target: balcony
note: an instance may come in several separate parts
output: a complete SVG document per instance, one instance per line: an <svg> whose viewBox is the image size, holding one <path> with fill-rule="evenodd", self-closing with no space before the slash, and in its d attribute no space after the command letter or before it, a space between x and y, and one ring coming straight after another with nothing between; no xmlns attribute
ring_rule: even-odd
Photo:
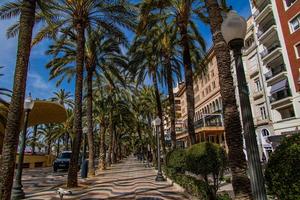
<svg viewBox="0 0 300 200"><path fill-rule="evenodd" d="M263 97L264 93L263 94L263 90L259 90L261 91L254 91L252 96L254 101L255 100L262 98L260 97Z"/></svg>
<svg viewBox="0 0 300 200"><path fill-rule="evenodd" d="M257 126L265 125L270 123L270 120L267 118L265 118L265 119L261 117L258 117L254 119L254 124Z"/></svg>
<svg viewBox="0 0 300 200"><path fill-rule="evenodd" d="M255 3L256 1L255 5L258 11L258 13L256 14L254 14L254 17L258 15L259 12L263 10L269 3L270 5L270 0L256 0Z"/></svg>
<svg viewBox="0 0 300 200"><path fill-rule="evenodd" d="M271 106L274 110L274 108L278 108L285 105L289 103L291 103L292 99L292 97L291 92L289 88L286 88L286 89L279 91L273 94L269 97L270 99Z"/></svg>
<svg viewBox="0 0 300 200"><path fill-rule="evenodd" d="M265 1L265 2L261 7L261 8L257 10L254 14L254 17L256 21L258 24L264 19L271 13L272 13L272 7L271 2L267 1Z"/></svg>
<svg viewBox="0 0 300 200"><path fill-rule="evenodd" d="M281 79L287 75L285 65L283 64L275 67L271 67L269 73L268 71L265 75L265 78L267 82L268 86L272 85L272 84L280 79Z"/></svg>
<svg viewBox="0 0 300 200"><path fill-rule="evenodd" d="M274 20L269 21L267 24L266 24L258 29L258 31L257 36L260 42L263 43L267 42L267 41L272 39L275 38L275 39L278 38L276 33L277 29L277 28L276 24Z"/></svg>
<svg viewBox="0 0 300 200"><path fill-rule="evenodd" d="M262 60L266 66L270 61L271 61L275 59L276 58L281 55L282 48L281 47L279 43L274 43L274 44L270 46L270 47L266 49L262 52L260 53Z"/></svg>

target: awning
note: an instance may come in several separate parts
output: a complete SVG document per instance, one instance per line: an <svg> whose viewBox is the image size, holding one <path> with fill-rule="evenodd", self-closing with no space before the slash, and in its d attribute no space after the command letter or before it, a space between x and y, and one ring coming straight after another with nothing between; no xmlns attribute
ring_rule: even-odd
<svg viewBox="0 0 300 200"><path fill-rule="evenodd" d="M288 88L288 83L287 79L283 79L285 80L282 80L273 85L272 85L270 93L273 94L277 92L281 91Z"/></svg>

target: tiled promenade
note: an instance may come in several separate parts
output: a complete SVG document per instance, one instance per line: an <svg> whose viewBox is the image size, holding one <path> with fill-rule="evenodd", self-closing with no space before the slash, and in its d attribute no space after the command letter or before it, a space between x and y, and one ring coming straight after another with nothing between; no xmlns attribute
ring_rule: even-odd
<svg viewBox="0 0 300 200"><path fill-rule="evenodd" d="M156 182L154 181L156 174L152 168L145 168L144 165L131 156L129 158L113 166L109 169L103 172L100 172L96 177L83 180L79 180L81 188L72 189L72 195L64 196L64 199L88 199L92 200L97 199L126 199L131 200L135 199L142 200L184 200L188 198L185 195L177 191L176 188L167 182ZM59 199L56 191L59 183L63 184L66 179L66 175L61 173L57 173L53 175L45 175L40 181L34 177L30 180L28 175L24 177L24 185L27 199Z"/></svg>

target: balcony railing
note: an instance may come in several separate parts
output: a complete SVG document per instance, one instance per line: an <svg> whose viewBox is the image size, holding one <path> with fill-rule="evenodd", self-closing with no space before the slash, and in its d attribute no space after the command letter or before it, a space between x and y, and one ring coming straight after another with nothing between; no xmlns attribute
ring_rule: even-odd
<svg viewBox="0 0 300 200"><path fill-rule="evenodd" d="M194 122L194 126L195 128L212 127L223 127L223 123L222 116L221 114L205 114L204 117ZM187 128L183 126L181 134L182 132L187 132Z"/></svg>
<svg viewBox="0 0 300 200"><path fill-rule="evenodd" d="M263 60L263 58L264 58L275 50L279 47L281 47L279 43L276 43L272 45L267 49L266 49L262 52L260 54Z"/></svg>
<svg viewBox="0 0 300 200"><path fill-rule="evenodd" d="M285 65L283 64L281 65L280 65L276 67L271 68L271 70L265 74L266 81L267 80L268 80L272 78L282 72L286 71Z"/></svg>
<svg viewBox="0 0 300 200"><path fill-rule="evenodd" d="M291 93L289 88L287 88L287 89L279 91L268 98L270 98L270 103L274 103L275 102L286 98L291 96Z"/></svg>
<svg viewBox="0 0 300 200"><path fill-rule="evenodd" d="M270 21L263 26L261 27L259 27L257 35L258 39L259 38L266 32L271 28L269 27L273 27L271 26L276 25L275 21L273 20Z"/></svg>
<svg viewBox="0 0 300 200"><path fill-rule="evenodd" d="M256 12L253 14L254 18L258 18L257 17L261 12L262 11L263 11L265 7L271 3L269 0L267 0L263 2L263 4L258 7Z"/></svg>

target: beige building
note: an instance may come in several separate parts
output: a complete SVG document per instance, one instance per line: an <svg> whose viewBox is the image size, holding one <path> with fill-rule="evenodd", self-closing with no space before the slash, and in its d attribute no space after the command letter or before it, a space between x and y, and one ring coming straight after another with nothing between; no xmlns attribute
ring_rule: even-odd
<svg viewBox="0 0 300 200"><path fill-rule="evenodd" d="M208 141L220 144L225 145L224 129L223 124L222 109L222 105L219 82L218 75L217 63L216 58L212 49L207 53L207 69L204 75L195 77L194 80L195 109L195 128L196 136L198 141ZM182 130L176 132L178 142L185 146L189 145L188 144L187 121L187 109L185 87L184 83L180 83L175 90L176 91L175 96L179 103L180 100L180 110L179 115L181 116L178 120L178 126L180 123Z"/></svg>

